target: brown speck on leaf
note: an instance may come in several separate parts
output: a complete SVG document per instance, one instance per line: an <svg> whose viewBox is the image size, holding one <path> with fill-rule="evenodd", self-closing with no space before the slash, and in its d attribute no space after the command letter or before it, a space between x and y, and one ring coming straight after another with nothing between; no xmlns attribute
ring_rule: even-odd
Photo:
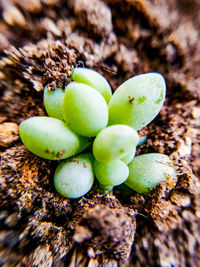
<svg viewBox="0 0 200 267"><path fill-rule="evenodd" d="M77 163L79 163L79 160L75 158L74 159L73 157L72 162Z"/></svg>
<svg viewBox="0 0 200 267"><path fill-rule="evenodd" d="M63 151L58 152L56 156L58 158L64 157L63 156L65 153L65 151L61 150Z"/></svg>
<svg viewBox="0 0 200 267"><path fill-rule="evenodd" d="M88 166L84 161L82 164L83 168L87 168Z"/></svg>
<svg viewBox="0 0 200 267"><path fill-rule="evenodd" d="M129 100L129 103L133 104L135 98L130 96L128 96Z"/></svg>

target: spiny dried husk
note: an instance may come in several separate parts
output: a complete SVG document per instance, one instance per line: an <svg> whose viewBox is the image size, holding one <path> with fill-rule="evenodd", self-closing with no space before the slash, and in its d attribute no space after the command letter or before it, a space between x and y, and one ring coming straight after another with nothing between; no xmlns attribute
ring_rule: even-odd
<svg viewBox="0 0 200 267"><path fill-rule="evenodd" d="M82 0L67 1L61 0L26 1L20 0L1 1L0 40L1 57L0 64L0 83L1 97L0 101L1 189L0 218L1 222L0 239L0 261L2 266L163 266L200 266L200 238L199 234L200 200L199 194L200 154L199 130L200 126L199 59L200 48L198 30L200 25L199 16L199 2L195 0L174 1L126 0ZM147 142L138 148L137 154L152 152L166 153L178 164L177 180L164 182L159 185L147 195L129 194L116 189L114 195L110 194L104 196L98 193L94 187L90 193L78 200L69 200L57 194L53 186L53 173L58 163L36 157L26 150L18 137L18 124L26 118L45 114L42 99L43 86L48 85L52 90L57 87L64 87L69 81L71 70L75 65L84 65L99 71L108 79L113 89L129 77L143 72L156 71L161 72L166 78L168 89L167 99L161 112L154 122L139 132L141 136L148 135Z"/></svg>

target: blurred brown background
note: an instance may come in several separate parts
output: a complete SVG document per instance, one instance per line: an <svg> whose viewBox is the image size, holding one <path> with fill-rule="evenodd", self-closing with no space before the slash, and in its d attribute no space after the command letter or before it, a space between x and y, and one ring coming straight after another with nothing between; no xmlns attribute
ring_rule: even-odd
<svg viewBox="0 0 200 267"><path fill-rule="evenodd" d="M32 0L0 0L0 6L0 145L1 156L0 205L0 266L91 266L128 266L195 267L200 265L200 199L199 195L200 153L200 102L200 44L199 40L200 18L200 2L196 0ZM142 73L153 71L161 72L167 81L167 98L160 114L155 121L140 132L140 136L148 135L147 142L138 149L137 154L152 152L165 153L175 160L178 166L178 180L172 184L162 183L147 196L125 194L116 189L115 193L104 196L94 191L77 200L65 199L56 193L53 186L52 179L56 164L36 157L26 150L19 139L18 132L18 124L26 118L45 114L42 99L43 86L63 87L67 84L74 66L85 66L97 70L107 78L114 90L129 77Z"/></svg>

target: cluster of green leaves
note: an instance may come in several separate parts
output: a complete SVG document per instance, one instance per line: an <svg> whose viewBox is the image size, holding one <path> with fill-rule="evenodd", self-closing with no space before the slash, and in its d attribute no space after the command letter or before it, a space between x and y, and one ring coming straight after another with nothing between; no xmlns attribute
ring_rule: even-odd
<svg viewBox="0 0 200 267"><path fill-rule="evenodd" d="M99 183L100 187L111 190L113 187L124 183L134 190L140 193L146 193L151 188L155 186L161 181L174 177L176 174L174 169L168 156L157 153L135 156L136 147L139 142L139 137L137 131L151 122L159 112L164 102L166 90L165 82L161 74L155 73L149 73L136 76L126 81L117 89L113 95L110 86L104 77L98 73L92 70L84 68L75 68L72 72L71 82L66 86L65 90L58 88L52 91L45 87L44 92L44 106L49 117L32 117L22 122L19 130L21 139L25 146L33 153L42 158L53 160L63 160L56 169L54 177L54 184L57 191L62 195L69 198L77 198L87 193L91 189L95 176Z"/></svg>

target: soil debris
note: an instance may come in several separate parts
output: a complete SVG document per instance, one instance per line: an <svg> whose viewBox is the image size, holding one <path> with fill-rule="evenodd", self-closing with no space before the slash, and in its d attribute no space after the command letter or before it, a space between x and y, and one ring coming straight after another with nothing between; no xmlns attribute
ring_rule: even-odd
<svg viewBox="0 0 200 267"><path fill-rule="evenodd" d="M1 199L0 208L0 265L5 266L107 266L130 267L134 266L191 267L200 265L200 238L199 234L200 216L199 178L200 174L199 103L200 98L199 59L200 50L199 35L200 20L198 15L200 9L199 0L178 0L160 1L140 0L91 0L41 0L33 1L1 0L0 7L2 16L0 20L0 123L1 152L0 195ZM85 66L97 70L106 77L114 90L127 79L137 74L149 72L160 72L167 80L167 98L160 114L152 123L140 131L140 136L148 136L147 141L138 147L136 154L156 152L169 155L177 167L177 181L161 183L147 195L140 195L128 190L114 190L114 194L103 195L97 192L95 186L86 196L76 200L69 200L56 193L53 184L53 175L57 166L56 162L40 159L26 150L18 137L18 124L26 118L45 115L42 92L46 84L51 91L58 87L63 88L69 81L72 68L81 63Z"/></svg>

